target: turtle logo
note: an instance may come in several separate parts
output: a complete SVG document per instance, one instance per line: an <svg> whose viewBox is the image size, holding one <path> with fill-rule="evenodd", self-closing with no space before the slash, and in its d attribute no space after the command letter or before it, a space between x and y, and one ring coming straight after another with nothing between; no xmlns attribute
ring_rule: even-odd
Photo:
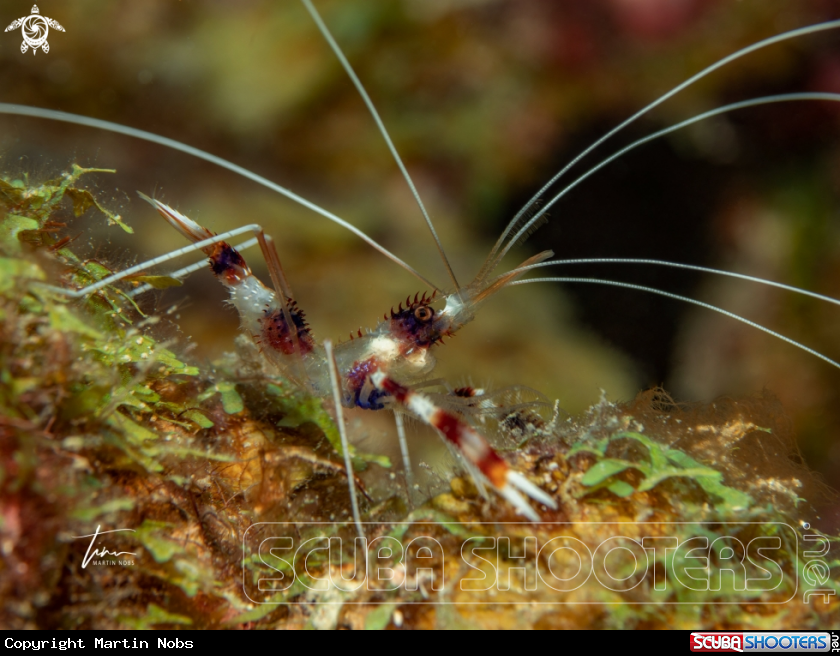
<svg viewBox="0 0 840 656"><path fill-rule="evenodd" d="M47 37L50 27L62 32L66 31L59 23L53 19L40 15L39 9L37 5L33 5L30 15L15 20L5 29L5 33L20 27L23 35L23 42L21 45L21 52L26 53L29 48L32 48L33 55L37 53L38 48L42 48L45 53L49 53L49 45L47 41Z"/></svg>

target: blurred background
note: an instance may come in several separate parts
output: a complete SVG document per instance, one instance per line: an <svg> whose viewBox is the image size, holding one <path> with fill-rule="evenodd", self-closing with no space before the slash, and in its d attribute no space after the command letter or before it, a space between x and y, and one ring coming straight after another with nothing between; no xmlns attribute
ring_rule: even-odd
<svg viewBox="0 0 840 656"><path fill-rule="evenodd" d="M506 222L548 178L597 137L702 68L746 45L780 32L840 16L837 0L317 0L316 4L366 86L419 188L461 282L471 279ZM49 32L50 52L20 53L21 30L0 34L0 100L62 110L121 123L186 142L254 170L354 223L443 287L447 278L421 216L364 105L297 0L185 1L45 0L38 8L67 29ZM840 107L825 103L791 103L746 110L702 123L638 150L595 175L551 210L551 221L504 262L509 267L548 247L560 257L645 257L730 269L840 297ZM707 401L724 394L745 395L767 388L780 397L792 419L806 461L833 482L840 478L840 371L780 341L717 314L630 290L544 283L508 289L486 304L474 323L438 351L440 375L457 385L529 385L576 414L597 401L603 388L610 400L630 399L642 388L661 384L679 401ZM130 138L50 121L1 116L0 153L4 174L47 178L75 163L118 170L87 181L136 231L130 237L93 214L67 227L80 252L118 269L184 244L134 192L153 194L217 232L258 221L276 238L287 276L319 339L343 337L421 289L416 280L344 230L274 193L194 158ZM720 70L653 111L586 161L593 164L622 144L716 106L767 94L797 91L840 91L840 32L825 32L765 49ZM608 278L657 287L725 307L840 360L840 308L748 283L662 268L588 265L543 273ZM196 357L212 359L232 349L239 318L222 304L226 294L207 272L198 272L182 288L146 296L146 309L177 306L181 345L194 344ZM29 1L3 0L0 22L6 25L32 11ZM265 272L255 251L245 254L257 272Z"/></svg>

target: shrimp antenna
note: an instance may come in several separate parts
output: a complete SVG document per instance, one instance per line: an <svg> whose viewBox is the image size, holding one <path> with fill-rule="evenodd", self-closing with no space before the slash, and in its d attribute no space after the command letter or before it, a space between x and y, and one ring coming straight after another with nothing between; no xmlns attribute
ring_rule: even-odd
<svg viewBox="0 0 840 656"><path fill-rule="evenodd" d="M450 278L455 287L456 293L460 293L460 286L443 248L442 243L435 229L432 221L422 201L418 191L373 103L357 75L314 6L311 0L301 0L310 14L324 38L330 46L365 103L411 191L422 213L435 242L440 255Z"/></svg>
<svg viewBox="0 0 840 656"><path fill-rule="evenodd" d="M840 364L815 350L781 334L732 312L710 304L694 299L658 289L630 283L602 279L569 277L546 277L544 278L534 278L510 282L507 286L518 285L539 282L550 282L573 283L593 284L617 287L652 293L691 304L714 311L753 327L800 349L818 358L839 369Z"/></svg>
<svg viewBox="0 0 840 656"><path fill-rule="evenodd" d="M351 232L431 288L442 291L408 264L350 223L334 214L272 181L230 161L184 143L146 131L108 121L60 111L10 103L0 103L0 114L16 115L57 121L106 131L124 135L170 148L209 162L259 184L317 213Z"/></svg>
<svg viewBox="0 0 840 656"><path fill-rule="evenodd" d="M513 273L520 273L540 267L582 264L636 264L660 266L695 271L739 279L777 288L840 306L840 300L832 297L797 287L754 276L696 265L650 259L630 258L580 258L578 259L556 260L528 265L515 269Z"/></svg>
<svg viewBox="0 0 840 656"><path fill-rule="evenodd" d="M484 276L496 268L501 260L517 242L525 236L553 205L569 192L600 169L638 147L659 138L703 120L735 110L782 102L801 101L819 101L840 102L840 94L820 92L801 92L796 93L772 95L735 103L714 109L642 138L623 148L591 168L560 191L519 229L500 252L495 256L491 253L482 269Z"/></svg>
<svg viewBox="0 0 840 656"><path fill-rule="evenodd" d="M509 234L516 229L522 219L549 188L579 161L599 146L639 118L680 92L718 69L740 58L763 48L791 39L833 29L840 28L840 20L834 20L789 31L760 41L735 52L719 60L683 82L634 114L593 143L574 158L541 188L534 195L512 219L499 238L490 253L480 275L487 274L486 268ZM546 212L544 207L539 216Z"/></svg>

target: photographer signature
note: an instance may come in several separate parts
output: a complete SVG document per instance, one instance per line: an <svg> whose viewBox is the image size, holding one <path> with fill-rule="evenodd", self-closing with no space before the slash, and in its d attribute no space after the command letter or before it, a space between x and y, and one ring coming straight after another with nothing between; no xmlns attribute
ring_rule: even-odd
<svg viewBox="0 0 840 656"><path fill-rule="evenodd" d="M83 570L89 564L90 560L96 557L103 558L110 556L117 557L125 555L138 555L134 552L112 552L105 548L99 549L94 549L97 537L101 535L126 531L135 532L135 529L116 529L105 531L101 531L101 525L98 525L94 534L78 536L73 536L74 539L91 538L91 540L82 563Z"/></svg>

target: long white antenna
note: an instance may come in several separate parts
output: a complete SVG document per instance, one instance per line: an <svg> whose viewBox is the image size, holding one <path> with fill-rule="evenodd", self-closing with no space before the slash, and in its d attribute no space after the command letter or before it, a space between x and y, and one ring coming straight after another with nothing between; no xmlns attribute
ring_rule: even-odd
<svg viewBox="0 0 840 656"><path fill-rule="evenodd" d="M511 282L506 286L510 286L540 282L553 282L594 284L624 288L652 293L691 304L720 313L766 333L798 348L840 369L840 364L815 350L772 330L732 312L701 301L662 290L635 284L594 278L558 277L548 277L544 278L535 278Z"/></svg>
<svg viewBox="0 0 840 656"><path fill-rule="evenodd" d="M179 151L211 163L235 173L282 195L330 220L351 232L433 289L441 290L427 280L413 268L353 225L280 185L241 166L202 150L175 140L152 133L108 121L65 112L9 103L0 103L0 114L6 114L53 120L121 134L153 143Z"/></svg>
<svg viewBox="0 0 840 656"><path fill-rule="evenodd" d="M576 259L556 260L529 265L516 269L517 273L544 267L581 264L635 264L661 266L707 273L739 279L774 287L795 293L812 297L816 299L840 306L840 300L832 297L814 292L801 288L750 275L696 265L665 261L653 259L629 258L580 258Z"/></svg>
<svg viewBox="0 0 840 656"><path fill-rule="evenodd" d="M455 287L456 292L460 290L460 287L433 224L410 175L405 166L389 134L374 105L360 80L319 14L310 0L302 0L321 33L339 60L366 105L409 187L423 215L427 225L433 237L442 260Z"/></svg>
<svg viewBox="0 0 840 656"><path fill-rule="evenodd" d="M683 90L718 69L744 56L761 49L787 40L828 30L840 28L840 20L834 20L793 30L768 38L746 47L714 63L677 86L634 114L622 123L597 140L575 157L539 190L512 219L492 250L491 255L497 251L509 233L525 213L529 211L548 189L573 166L596 148L642 116Z"/></svg>
<svg viewBox="0 0 840 656"><path fill-rule="evenodd" d="M600 169L638 147L659 138L698 122L731 111L774 103L796 101L821 101L840 102L840 94L817 92L802 92L763 97L735 103L714 109L686 120L640 139L623 148L591 168L564 188L558 193L519 229L495 258L491 268L495 268L508 251L539 221L548 210L569 192Z"/></svg>

